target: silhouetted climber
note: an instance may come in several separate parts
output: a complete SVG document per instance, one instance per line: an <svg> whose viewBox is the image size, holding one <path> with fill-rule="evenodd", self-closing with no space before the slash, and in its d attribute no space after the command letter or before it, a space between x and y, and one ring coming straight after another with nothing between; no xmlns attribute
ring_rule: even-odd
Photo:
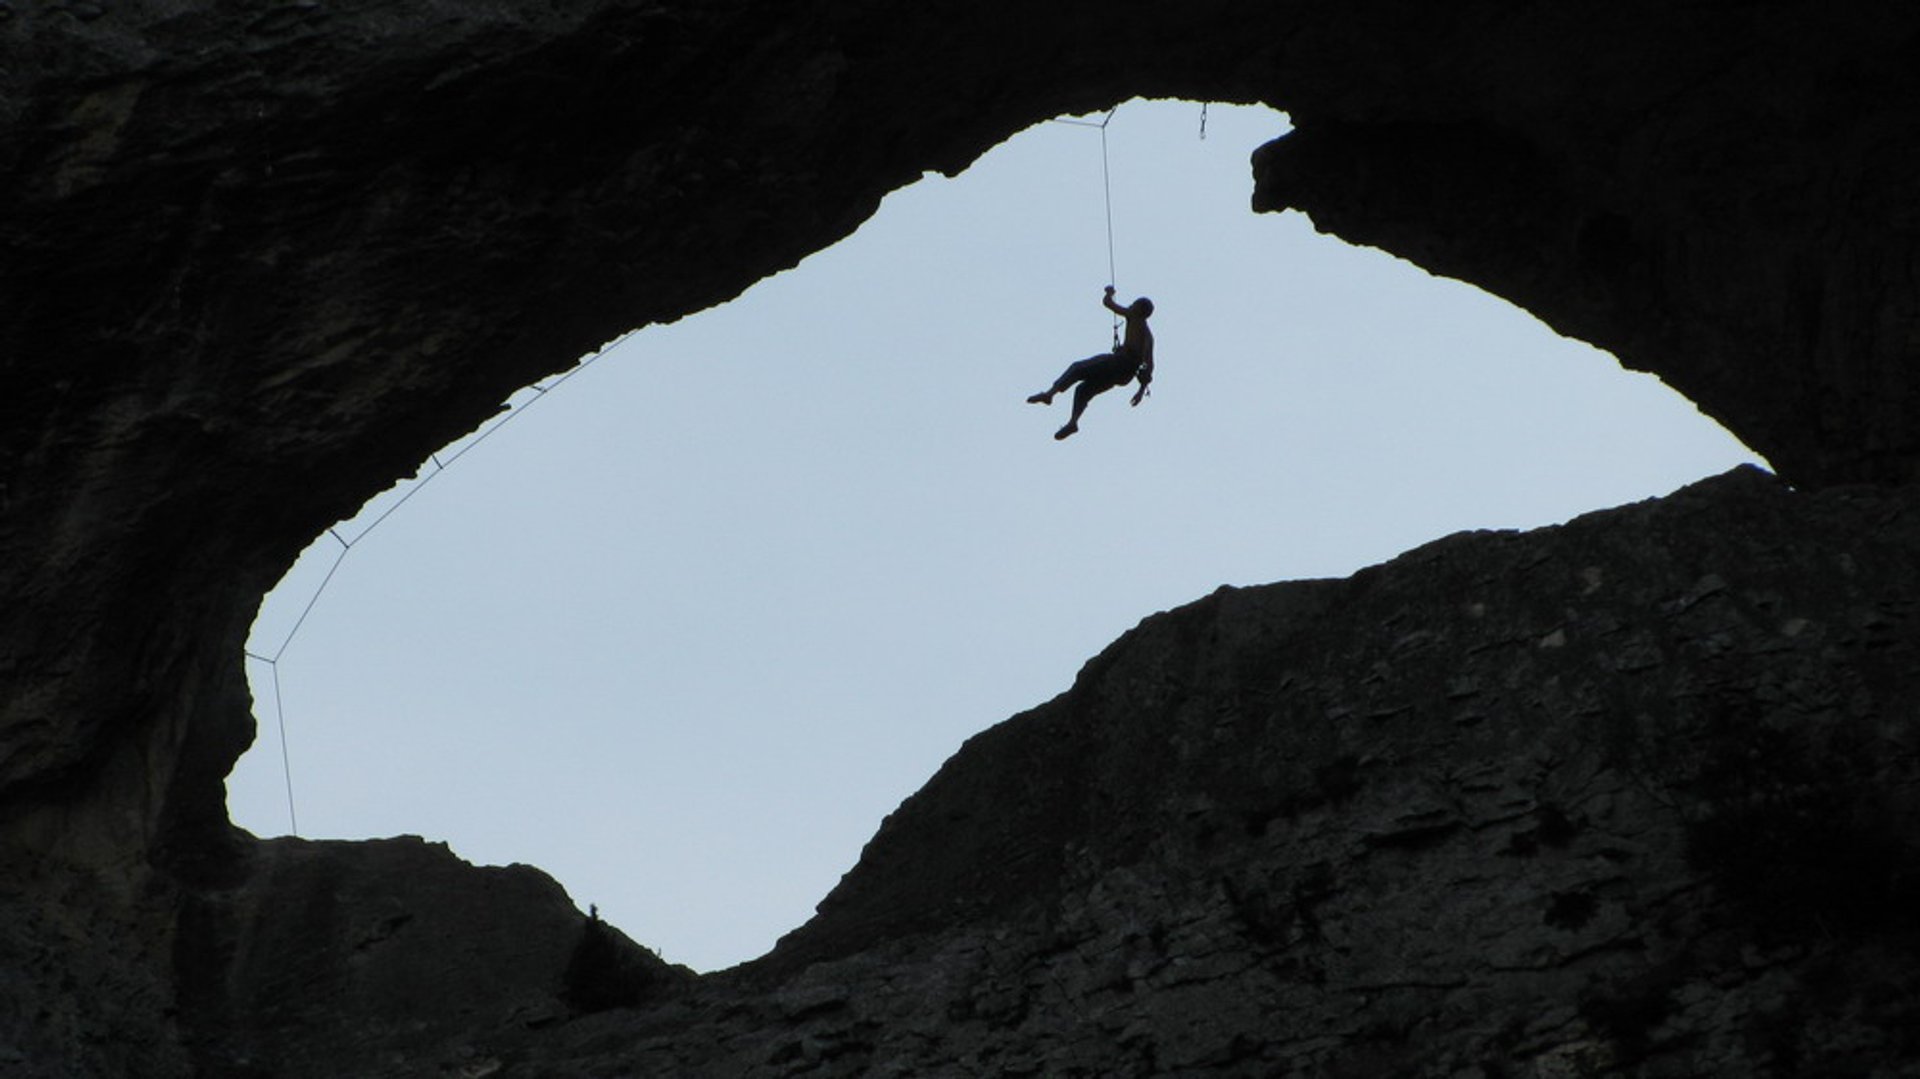
<svg viewBox="0 0 1920 1079"><path fill-rule="evenodd" d="M1054 396L1077 384L1069 421L1055 433L1055 439L1064 439L1078 431L1077 421L1094 396L1138 378L1139 386L1130 403L1136 407L1147 393L1152 377L1154 358L1153 335L1146 322L1155 309L1150 299L1142 296L1123 308L1114 301L1114 286L1106 286L1102 303L1125 320L1124 338L1112 351L1071 364L1047 391L1030 396L1027 402L1050 405Z"/></svg>

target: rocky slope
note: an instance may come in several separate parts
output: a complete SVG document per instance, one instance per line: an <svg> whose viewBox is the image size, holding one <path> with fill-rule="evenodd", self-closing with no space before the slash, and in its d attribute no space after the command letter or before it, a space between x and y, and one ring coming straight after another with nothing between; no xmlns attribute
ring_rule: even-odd
<svg viewBox="0 0 1920 1079"><path fill-rule="evenodd" d="M756 964L699 980L619 941L585 940L554 886L527 870L473 871L415 844L273 844L246 885L202 900L182 928L183 1008L199 1023L196 1063L210 1074L363 1075L714 1076L1652 1076L1920 1074L1920 660L1920 499L1913 490L1801 493L1745 468L1672 495L1528 533L1461 533L1345 579L1227 590L1147 620L1088 664L1066 694L975 737L888 820L816 917Z"/></svg>
<svg viewBox="0 0 1920 1079"><path fill-rule="evenodd" d="M476 1055L552 1075L853 1075L1240 1076L1920 1075L1920 717L1912 674L1920 641L1920 505L1911 491L1800 495L1749 469L1674 494L1537 532L1457 534L1345 580L1230 589L1146 621L1088 664L1067 694L976 737L887 822L816 919L755 966L647 1009L596 1017L534 1040L506 1032L474 1042Z"/></svg>
<svg viewBox="0 0 1920 1079"><path fill-rule="evenodd" d="M1366 1075L1421 1047L1404 1068L1655 1069L1686 1058L1785 1074L1904 1067L1898 961L1909 926L1889 913L1911 882L1911 537L1903 487L1919 473L1920 13L1885 5L1347 0L1138 6L698 2L140 3L0 7L0 595L0 1070L27 1075L319 1073L312 1034L408 1009L375 981L460 970L472 993L419 993L420 1021L381 1027L411 1062L481 1031L505 1003L550 1017L537 1052L555 1061L684 1059L686 1069L888 1068L1175 1073L1299 1062ZM1743 478L1542 537L1452 539L1429 575L1494 593L1484 627L1445 605L1366 608L1378 583L1423 576L1406 569L1212 600L1149 625L1093 665L1073 695L982 737L889 824L816 920L751 971L691 987L533 882L449 866L429 849L262 847L226 825L219 781L253 736L239 647L258 600L314 534L487 416L508 393L632 326L701 309L837 239L923 169L955 170L1023 124L1140 94L1273 103L1297 129L1254 155L1254 202L1483 286L1667 379L1772 461L1800 495ZM1513 551L1598 544L1564 625L1536 605L1573 587ZM400 881L421 874L480 906L444 919L420 917ZM262 979L282 968L311 971L312 1007L261 1003ZM1259 636L1368 609L1320 651ZM1300 1009L1324 1018L1309 1046L1253 1014ZM1524 992L1548 1002L1516 1030L1482 1029ZM1473 930L1467 910L1510 921L1548 904L1517 936ZM1203 1011L1249 1042L1175 1034ZM1190 998L1172 970L1225 967ZM1608 808L1575 798L1579 776L1615 793ZM1837 909L1809 881L1854 881ZM1287 996L1323 976L1342 993ZM541 926L513 943L487 925Z"/></svg>

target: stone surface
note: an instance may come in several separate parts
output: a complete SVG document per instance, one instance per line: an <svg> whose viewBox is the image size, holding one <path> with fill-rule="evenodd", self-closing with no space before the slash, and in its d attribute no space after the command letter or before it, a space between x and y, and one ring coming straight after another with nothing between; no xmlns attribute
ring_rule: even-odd
<svg viewBox="0 0 1920 1079"><path fill-rule="evenodd" d="M470 1055L473 1033L503 1026L537 1028L615 1003L636 1005L693 974L671 967L598 921L584 921L559 885L530 866L477 869L414 837L364 842L273 840L252 848L247 873L227 887L203 890L183 904L174 940L180 1007L196 1066L203 1075L417 1073Z"/></svg>
<svg viewBox="0 0 1920 1079"><path fill-rule="evenodd" d="M285 1075L316 1066L286 1029L259 1043L256 1004L210 989L259 972L221 941L289 939L259 895L352 896L352 919L380 909L380 854L263 848L226 824L220 780L253 736L239 649L259 599L312 537L492 413L509 393L631 327L708 307L841 237L922 170L955 171L1022 125L1143 94L1273 103L1297 126L1254 158L1254 201L1488 288L1678 387L1809 494L1756 493L1750 479L1555 535L1595 537L1588 623L1535 606L1559 595L1516 550L1563 541L1478 536L1423 550L1439 577L1500 591L1502 622L1382 608L1312 660L1261 658L1261 632L1360 605L1402 571L1213 600L1142 628L1082 681L1145 701L1129 712L1087 690L983 736L967 752L1005 768L948 770L892 822L820 915L760 966L634 1010L646 965L622 945L546 946L527 983L483 983L502 1002L575 968L566 1021L539 1035L553 1060L682 1060L709 1073L872 1069L1178 1074L1295 1062L1330 1073L1563 1074L1722 1062L1759 1071L1864 1074L1912 1056L1895 1035L1905 983L1887 900L1909 895L1911 736L1896 725L1909 687L1911 533L1901 497L1847 487L1919 479L1920 12L1889 5L1343 0L1166 4L1120 19L1110 4L752 4L741 1L134 3L0 6L0 596L0 1071L50 1075L187 1074L264 1043ZM1307 926L1332 936L1303 955L1353 992L1307 999L1266 961ZM1331 1043L1223 1042L1295 1007L1323 1016ZM1276 662L1337 717L1229 693ZM500 894L501 916L563 926L562 899L533 888ZM1545 855L1485 850L1509 801ZM1539 1007L1514 1030L1479 1030L1530 977ZM1434 892L1432 925L1408 921L1399 865ZM1831 934L1782 954L1761 939L1779 921ZM1473 749L1491 772L1423 768L1420 755ZM1824 786L1795 762L1865 770L1859 790ZM1260 842L1283 833L1320 859L1283 869ZM1526 934L1470 934L1468 910L1523 924ZM1397 1057L1438 1028L1462 1056ZM1145 640L1191 669L1116 658ZM1633 746L1673 773L1654 783L1624 760ZM1735 565L1708 534L1753 529ZM1639 782L1680 806L1659 831ZM1599 765L1592 805L1561 785ZM1855 879L1838 909L1809 881ZM1603 880L1591 835L1624 852ZM1597 950L1560 965L1556 932ZM1190 702L1225 710L1202 738ZM1772 870L1780 846L1819 873ZM1360 754L1355 730L1405 740ZM1256 748L1296 738L1266 772ZM1212 821L1215 853L1183 821ZM1513 728L1514 706L1552 729Z"/></svg>
<svg viewBox="0 0 1920 1079"><path fill-rule="evenodd" d="M1454 535L1348 579L1228 590L1147 620L1091 662L1063 696L975 737L888 820L816 919L755 964L690 986L682 996L533 1033L505 1030L478 1043L483 1057L543 1075L1548 1076L1920 1075L1920 688L1911 676L1920 647L1920 497L1863 490L1798 495L1756 470L1739 470L1670 496L1533 532Z"/></svg>

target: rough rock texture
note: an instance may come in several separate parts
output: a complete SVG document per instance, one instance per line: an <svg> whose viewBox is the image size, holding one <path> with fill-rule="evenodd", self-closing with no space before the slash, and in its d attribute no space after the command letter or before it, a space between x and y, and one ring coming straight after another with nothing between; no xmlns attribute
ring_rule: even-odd
<svg viewBox="0 0 1920 1079"><path fill-rule="evenodd" d="M1798 496L1745 469L1658 500L1526 534L1471 532L1436 542L1350 579L1229 590L1147 621L1087 665L1068 694L975 738L887 822L818 916L751 972L769 980L818 962L781 988L717 1059L689 1055L709 1039L663 1036L684 1015L643 1027L660 1040L593 1059L635 1061L641 1074L781 1075L795 1059L821 1062L820 1074L1265 1075L1920 1074L1920 705L1912 675L1920 644L1920 500L1863 491Z"/></svg>
<svg viewBox="0 0 1920 1079"><path fill-rule="evenodd" d="M577 939L576 917L503 938L500 924L442 925L407 957L413 978L466 992L390 1024L393 1003L339 992L336 977L401 998L424 987L392 972L351 971L364 952L402 947L407 915L439 902L351 860L381 856L336 843L325 862L277 869L238 922L295 939L255 945L312 991L232 980L226 999L270 1014L231 1016L223 1051L268 1031L273 1075L433 1075L460 1069L549 1076L1557 1076L1920 1075L1920 574L1920 492L1850 489L1800 495L1748 468L1659 499L1527 533L1460 533L1348 578L1227 590L1145 621L1085 667L1068 693L977 736L887 821L814 920L757 963L698 981L652 964L615 1009L558 1006L554 957ZM534 975L476 986L434 948L456 941L464 962ZM273 906L335 900L317 917ZM526 875L518 886L556 898L552 885ZM503 900L517 919L543 904Z"/></svg>
<svg viewBox="0 0 1920 1079"><path fill-rule="evenodd" d="M256 976L294 954L240 945L322 928L337 942L385 907L381 854L263 847L227 826L219 781L252 736L239 646L260 597L312 536L487 416L508 393L631 327L724 300L854 228L888 191L930 169L953 171L1021 125L1139 94L1269 102L1297 128L1254 157L1255 202L1483 286L1661 375L1810 491L1920 479L1920 8L1822 3L1219 0L1129 10L1084 4L751 4L744 0L0 4L0 1070L48 1075L185 1074L194 1068L321 1074L298 1028L344 1022L328 1005L270 1015L247 996ZM976 1071L1057 1070L1138 1043L1155 1054L1087 1064L1108 1071L1256 1070L1268 1047L1221 1049L1195 1024L1171 973L1192 962L1243 973L1203 979L1217 1027L1277 1036L1245 1011L1322 1009L1327 1047L1273 1048L1326 1070L1391 1071L1394 1032L1565 1075L1610 1060L1746 1061L1754 1070L1855 1073L1904 1058L1895 996L1906 937L1888 902L1823 907L1806 875L1766 870L1768 836L1800 861L1861 885L1843 894L1905 898L1911 843L1911 558L1902 494L1756 492L1750 479L1614 520L1618 557L1582 562L1600 568L1590 606L1634 629L1547 625L1532 603L1558 594L1503 551L1560 540L1451 540L1434 572L1510 590L1512 620L1477 631L1455 609L1380 610L1349 637L1298 660L1262 654L1255 629L1366 600L1368 582L1298 586L1229 619L1219 649L1197 627L1225 596L1142 630L1192 658L1183 697L1134 661L972 749L1012 771L949 770L917 802L948 807L939 827L902 811L819 918L757 968L681 990L540 887L498 893L508 918L530 917L543 959L480 959L525 972L496 1002L566 998L548 1049L577 1059L632 1057L616 1041L652 1029L647 1053L726 1074L728 1054L766 1043L769 1070L949 1058L849 1031L942 1029L999 1056ZM1312 722L1248 706L1173 757L1148 726L1253 682L1231 655L1354 703L1354 712ZM1295 933L1334 933L1315 954L1330 983L1379 989L1315 1002L1261 988ZM1422 700L1539 702L1527 739L1475 742L1519 721L1490 711L1435 744ZM1727 654L1687 634L1688 611L1765 611L1754 595L1777 590L1782 621L1722 624ZM1493 938L1459 929L1473 901L1505 918L1554 889L1526 933ZM1500 828L1498 802L1533 815L1537 857L1474 845ZM1518 1032L1486 1034L1530 962L1542 1003ZM1115 955L1142 964L1122 1010L1099 1012ZM1431 924L1408 922L1398 860L1425 881ZM1219 817L1216 850L1183 828L1167 798ZM1420 755L1477 752L1488 773L1422 770ZM1721 582L1678 613L1618 597L1687 597L1711 575ZM1284 833L1316 859L1283 866L1260 851ZM1590 959L1556 965L1557 932L1597 943ZM1595 835L1631 839L1603 882ZM1262 726L1283 762L1248 773ZM1565 785L1583 776L1612 792L1606 811ZM1762 929L1793 926L1800 952L1775 953ZM455 1025L393 1050L415 1063ZM1479 670L1478 690L1449 698L1455 670ZM485 895L488 872L438 865ZM1610 732L1613 756L1594 757L1588 728ZM1360 753L1357 730L1401 739ZM447 921L446 941L495 921Z"/></svg>
<svg viewBox="0 0 1920 1079"><path fill-rule="evenodd" d="M693 976L683 968L672 968L599 921L583 922L562 888L532 868L474 869L440 848L407 838L349 843L277 839L254 847L250 872L231 889L209 889L192 897L182 910L175 947L181 1011L198 1068L209 1075L277 1074L291 1062L325 1061L310 1074L362 1075L426 1051L455 1059L471 1031L503 1025L542 1027L580 1010L633 1004Z"/></svg>
<svg viewBox="0 0 1920 1079"><path fill-rule="evenodd" d="M1428 5L1416 14L1392 5L1356 4L1356 11L1393 10L1379 23L1360 16L1293 36L1281 61L1297 131L1256 155L1256 207L1306 209L1320 228L1475 283L1532 311L1560 331L1607 347L1628 367L1656 372L1801 485L1920 480L1920 287L1920 212L1911 194L1920 159L1920 12L1790 3L1652 3Z"/></svg>

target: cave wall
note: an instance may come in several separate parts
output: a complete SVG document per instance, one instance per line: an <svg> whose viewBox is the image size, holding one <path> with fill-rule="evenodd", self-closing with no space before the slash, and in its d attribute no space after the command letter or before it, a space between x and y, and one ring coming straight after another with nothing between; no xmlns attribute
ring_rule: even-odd
<svg viewBox="0 0 1920 1079"><path fill-rule="evenodd" d="M1253 157L1254 206L1306 211L1320 228L1480 285L1666 379L1806 490L1916 478L1920 270L1912 192L1920 187L1920 11L1811 3L1210 2L1174 5L1038 5L686 2L191 4L0 6L0 380L0 589L0 864L87 880L142 947L40 953L74 888L8 884L8 952L31 970L98 969L100 982L164 998L179 893L242 887L256 859L226 822L220 780L252 737L240 648L259 599L315 534L492 414L509 393L629 329L721 302L856 228L886 192L932 169L953 173L1022 125L1143 95L1270 103L1296 127ZM167 1043L171 1021L158 1004L122 1041Z"/></svg>

